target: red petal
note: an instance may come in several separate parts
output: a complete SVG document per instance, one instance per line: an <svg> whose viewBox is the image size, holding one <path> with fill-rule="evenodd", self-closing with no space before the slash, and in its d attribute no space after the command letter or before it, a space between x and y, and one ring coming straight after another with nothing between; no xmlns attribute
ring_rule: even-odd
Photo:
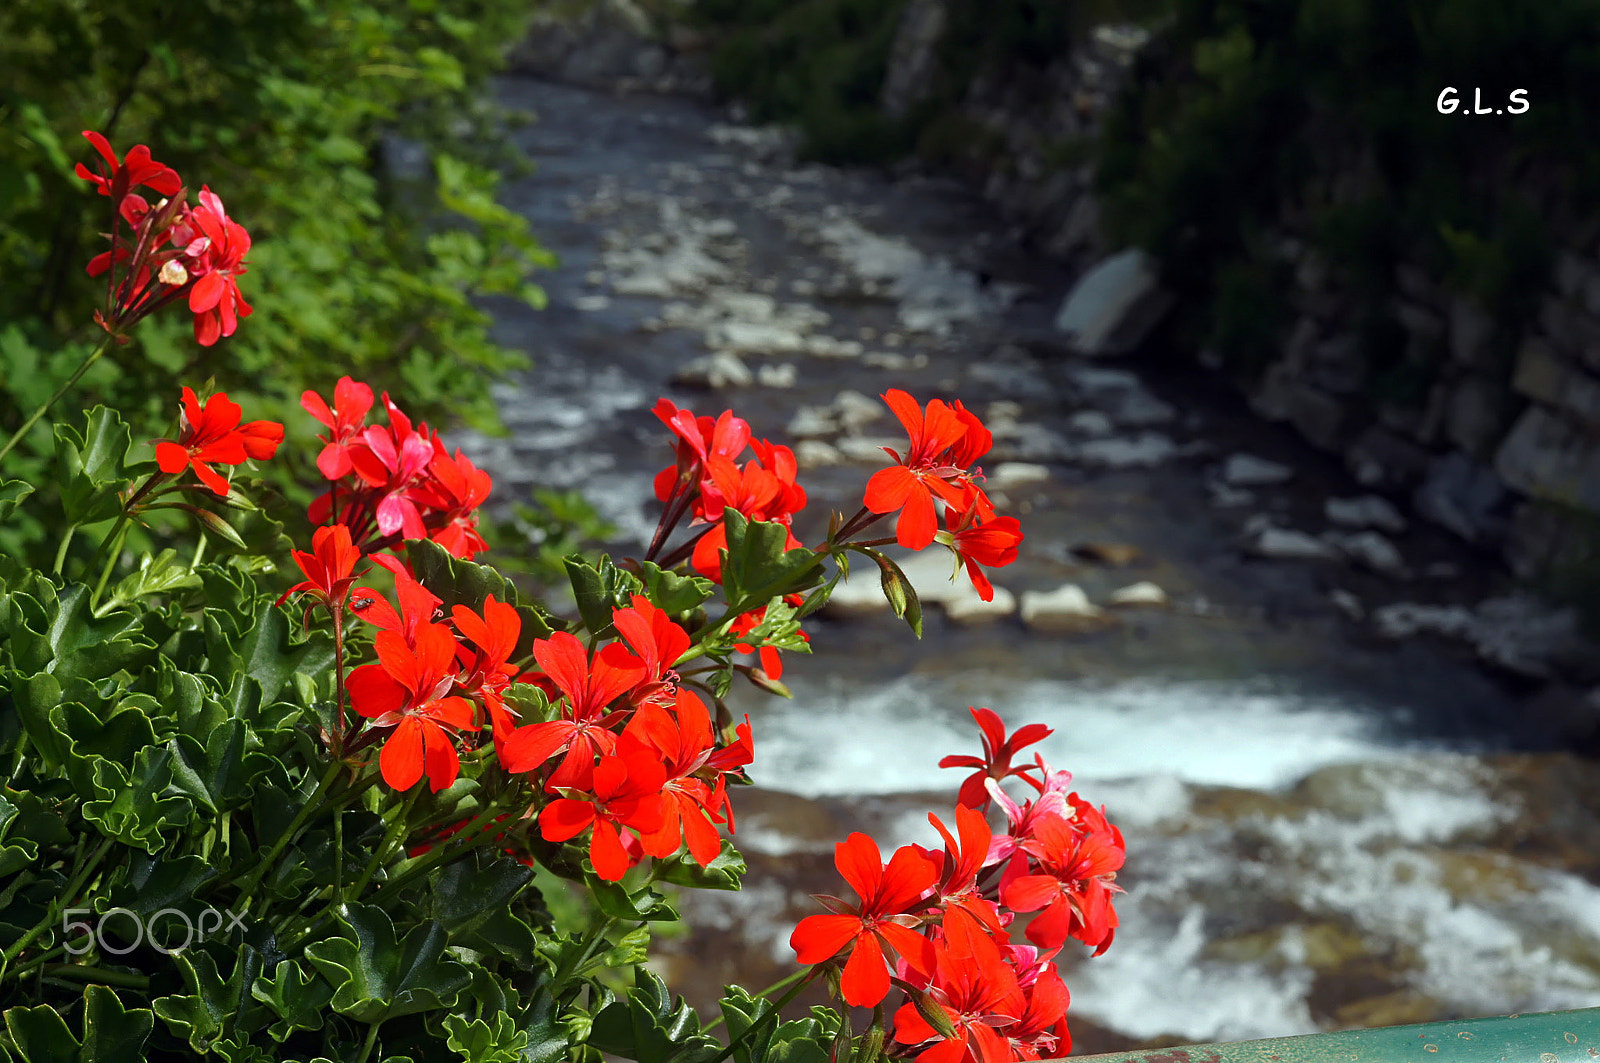
<svg viewBox="0 0 1600 1063"><path fill-rule="evenodd" d="M791 934L790 945L796 952L798 961L805 966L820 963L836 955L862 933L862 922L858 916L838 914L808 916L799 923Z"/></svg>
<svg viewBox="0 0 1600 1063"><path fill-rule="evenodd" d="M859 832L850 834L845 842L837 843L835 849L836 868L862 899L864 906L872 904L876 897L883 874L881 855L879 848L869 836Z"/></svg>
<svg viewBox="0 0 1600 1063"><path fill-rule="evenodd" d="M415 784L423 773L424 755L424 741L420 724L416 719L408 717L401 721L385 744L380 756L380 767L384 779L394 790L405 791Z"/></svg>
<svg viewBox="0 0 1600 1063"><path fill-rule="evenodd" d="M888 995L890 983L883 954L877 938L869 933L859 936L844 969L841 981L842 996L849 1005L863 1007L875 1007Z"/></svg>
<svg viewBox="0 0 1600 1063"><path fill-rule="evenodd" d="M902 465L895 465L878 471L870 478L865 490L864 504L869 511L878 514L886 514L902 507L913 490L917 489L919 485L915 475Z"/></svg>
<svg viewBox="0 0 1600 1063"><path fill-rule="evenodd" d="M595 807L591 803L567 798L558 798L545 807L539 817L541 834L545 840L558 842L570 839L591 825L595 819Z"/></svg>

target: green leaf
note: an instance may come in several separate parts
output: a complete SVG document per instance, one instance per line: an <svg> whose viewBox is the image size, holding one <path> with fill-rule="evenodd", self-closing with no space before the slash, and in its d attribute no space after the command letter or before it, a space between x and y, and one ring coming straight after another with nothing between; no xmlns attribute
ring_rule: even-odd
<svg viewBox="0 0 1600 1063"><path fill-rule="evenodd" d="M589 1047L629 1059L660 1063L697 1063L715 1058L721 1051L721 1045L713 1038L701 1033L698 1016L681 997L675 1000L658 976L641 968L636 970L634 986L625 997L620 997L596 1013L588 1040Z"/></svg>
<svg viewBox="0 0 1600 1063"><path fill-rule="evenodd" d="M659 894L646 887L632 894L620 883L607 881L586 870L583 877L591 892L596 904L605 915L629 921L675 921L680 917L670 904Z"/></svg>
<svg viewBox="0 0 1600 1063"><path fill-rule="evenodd" d="M454 943L484 951L497 952L529 968L535 964L537 940L531 927L513 912L512 903L530 884L534 876L532 869L515 860L479 852L471 859L460 860L447 866L440 872L431 892L432 915L449 933Z"/></svg>
<svg viewBox="0 0 1600 1063"><path fill-rule="evenodd" d="M6 520L21 502L34 492L34 487L20 480L0 480L0 521Z"/></svg>
<svg viewBox="0 0 1600 1063"><path fill-rule="evenodd" d="M656 870L658 879L684 886L731 891L741 890L741 878L748 870L745 860L728 839L723 839L721 853L703 868L695 863L685 849L669 859L658 860Z"/></svg>
<svg viewBox="0 0 1600 1063"><path fill-rule="evenodd" d="M200 578L189 566L178 559L176 551L170 548L153 557L147 554L142 557L139 569L125 577L116 584L109 598L96 609L96 615L104 615L119 606L154 594L169 594L178 590L201 587Z"/></svg>
<svg viewBox="0 0 1600 1063"><path fill-rule="evenodd" d="M469 1063L522 1063L529 1036L526 1031L518 1030L514 1019L508 1014L502 1012L493 1016L493 1024L480 1018L469 1022L465 1017L455 1014L447 1016L444 1022L448 1047L457 1052Z"/></svg>
<svg viewBox="0 0 1600 1063"><path fill-rule="evenodd" d="M584 626L595 637L606 637L614 633L613 610L630 607L632 595L643 589L637 578L615 566L607 555L602 555L594 565L587 563L581 555L573 555L563 559Z"/></svg>
<svg viewBox="0 0 1600 1063"><path fill-rule="evenodd" d="M653 562L646 561L641 563L640 579L643 585L645 595L659 608L673 616L680 616L696 608L712 597L715 592L715 583L705 577L684 575L662 568Z"/></svg>
<svg viewBox="0 0 1600 1063"><path fill-rule="evenodd" d="M93 764L95 790L111 796L85 801L82 807L84 818L99 827L101 831L133 847L155 852L189 819L192 809L188 797L165 795L171 780L171 752L164 748L145 747L134 759L131 771L105 759L96 759Z"/></svg>
<svg viewBox="0 0 1600 1063"><path fill-rule="evenodd" d="M347 934L323 940L307 947L306 954L336 990L331 1002L334 1010L365 1023L381 1022L387 1018L452 1006L472 978L460 963L443 955L448 935L435 919L414 926L403 939L397 939L394 925L386 911L372 906L345 905L339 914Z"/></svg>
<svg viewBox="0 0 1600 1063"><path fill-rule="evenodd" d="M154 1017L151 1010L142 1008L127 1010L113 989L99 985L90 985L84 990L85 1008L83 1023L84 1031L79 1063L142 1063L145 1058L144 1045L153 1029Z"/></svg>
<svg viewBox="0 0 1600 1063"><path fill-rule="evenodd" d="M190 1046L203 1053L211 1049L214 1042L230 1034L238 1025L244 1025L247 1011L258 1012L260 1007L251 1003L251 986L259 977L262 964L260 953L249 945L239 949L233 971L225 982L219 974L211 955L199 948L175 952L170 958L177 966L187 992L157 998L153 1003L155 1014L162 1018L174 1034L187 1040Z"/></svg>
<svg viewBox="0 0 1600 1063"><path fill-rule="evenodd" d="M749 521L730 506L724 512L728 548L724 552L722 570L724 590L731 614L740 614L765 604L773 598L806 590L820 580L821 570L815 553L802 547L785 550L790 529L776 522Z"/></svg>
<svg viewBox="0 0 1600 1063"><path fill-rule="evenodd" d="M527 655L535 638L547 638L565 624L536 605L522 603L514 584L490 567L456 558L438 544L428 540L407 540L406 553L419 582L441 599L443 609L447 612L456 605L464 605L481 615L485 600L492 593L498 601L513 605L521 619L521 630L513 657L518 658Z"/></svg>
<svg viewBox="0 0 1600 1063"><path fill-rule="evenodd" d="M601 955L601 961L606 967L621 968L634 968L648 959L651 932L648 925L642 925L630 931Z"/></svg>
<svg viewBox="0 0 1600 1063"><path fill-rule="evenodd" d="M132 472L126 456L132 445L131 432L116 411L100 406L89 412L83 432L71 425L57 423L54 427L56 446L56 468L62 505L69 523L85 524L114 518L122 512L121 490L126 486Z"/></svg>
<svg viewBox="0 0 1600 1063"><path fill-rule="evenodd" d="M173 753L173 785L215 814L244 803L248 799L251 783L275 765L275 759L260 750L260 740L239 719L230 719L212 731L204 745L191 735L181 734L172 739L169 746Z"/></svg>
<svg viewBox="0 0 1600 1063"><path fill-rule="evenodd" d="M103 617L91 616L89 605L90 592L87 587L75 584L62 589L54 609L49 609L49 627L44 633L54 658L48 670L59 678L78 676L93 680L105 678L122 669L136 672L153 656L156 647L139 629L139 617L123 610Z"/></svg>
<svg viewBox="0 0 1600 1063"><path fill-rule="evenodd" d="M558 1021L559 1017L556 1002L548 990L545 979L541 979L540 985L526 1014L528 1019L524 1029L528 1036L523 1056L525 1063L561 1063L568 1058L569 1035L566 1027Z"/></svg>
<svg viewBox="0 0 1600 1063"><path fill-rule="evenodd" d="M108 890L104 909L125 908L146 919L166 909L176 909L192 917L198 915L202 905L196 895L201 887L219 873L208 862L196 855L149 854L135 853L129 855L125 876Z"/></svg>
<svg viewBox="0 0 1600 1063"><path fill-rule="evenodd" d="M6 1029L24 1063L77 1063L81 1044L71 1033L62 1017L48 1004L32 1007L14 1007L7 1010L4 1015Z"/></svg>
<svg viewBox="0 0 1600 1063"><path fill-rule="evenodd" d="M259 684L261 705L272 704L295 672L317 674L333 666L332 640L317 633L300 642L290 641L291 629L285 613L263 598L256 601L253 608L243 614L248 624L236 639L229 639L212 609L206 613L206 640L216 679L231 686L238 676L247 675ZM236 715L247 716L236 709Z"/></svg>
<svg viewBox="0 0 1600 1063"><path fill-rule="evenodd" d="M255 999L264 1003L280 1019L269 1028L269 1034L281 1043L296 1030L316 1030L323 1026L323 1013L333 999L334 989L327 981L315 974L308 974L292 959L279 960L271 975L257 979L251 991Z"/></svg>

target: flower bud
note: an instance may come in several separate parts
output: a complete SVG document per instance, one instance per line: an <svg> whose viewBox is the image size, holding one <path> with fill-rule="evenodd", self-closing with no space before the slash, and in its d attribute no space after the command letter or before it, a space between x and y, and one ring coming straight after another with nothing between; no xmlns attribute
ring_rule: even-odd
<svg viewBox="0 0 1600 1063"><path fill-rule="evenodd" d="M159 279L163 284L178 286L187 282L189 278L187 271L175 258L166 262L162 267L159 273Z"/></svg>

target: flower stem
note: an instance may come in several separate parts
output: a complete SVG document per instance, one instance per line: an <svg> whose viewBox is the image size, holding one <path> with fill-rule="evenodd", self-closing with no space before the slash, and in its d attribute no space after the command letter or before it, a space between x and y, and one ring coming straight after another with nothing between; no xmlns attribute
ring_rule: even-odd
<svg viewBox="0 0 1600 1063"><path fill-rule="evenodd" d="M284 832L277 838L272 847L257 866L256 870L242 886L238 899L241 907L247 903L251 895L270 870L280 854L321 803L322 799L333 784L343 764L336 760L329 764L328 768L313 794L309 797Z"/></svg>
<svg viewBox="0 0 1600 1063"><path fill-rule="evenodd" d="M808 974L809 969L801 969L796 971L754 994L754 998L763 999L773 993L790 985ZM724 1022L724 1016L720 1014L704 1025L701 1032L707 1032Z"/></svg>
<svg viewBox="0 0 1600 1063"><path fill-rule="evenodd" d="M776 1020L784 1007L807 986L817 972L817 966L804 971L802 977L774 1004L770 1011L748 1027L737 1037L733 1039L719 1054L711 1059L707 1063L719 1063L731 1056L739 1043L749 1037L762 1027Z"/></svg>
<svg viewBox="0 0 1600 1063"><path fill-rule="evenodd" d="M61 398L100 358L114 341L114 336L108 335L102 341L77 368L71 376L45 403L35 410L26 422L13 434L0 451L0 462L8 455L57 400Z"/></svg>
<svg viewBox="0 0 1600 1063"><path fill-rule="evenodd" d="M68 526L62 537L54 560L53 573L59 577L62 573L67 552L78 525L74 522Z"/></svg>

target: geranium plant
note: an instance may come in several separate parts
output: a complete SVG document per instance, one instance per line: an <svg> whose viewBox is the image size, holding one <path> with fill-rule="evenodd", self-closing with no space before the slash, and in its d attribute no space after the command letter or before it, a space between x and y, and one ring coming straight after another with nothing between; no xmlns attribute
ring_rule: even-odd
<svg viewBox="0 0 1600 1063"><path fill-rule="evenodd" d="M302 543L260 509L249 465L274 459L285 433L226 398L181 387L173 437L139 445L115 411L98 408L54 426L60 486L62 547L50 572L0 558L0 892L0 1056L30 1063L159 1059L556 1061L610 1055L652 1063L867 1062L886 1057L993 1063L1066 1054L1068 994L1052 960L1071 940L1101 952L1112 940L1122 836L1047 763L1018 755L1050 732L1035 723L1010 734L994 712L974 708L984 752L943 762L970 770L949 823L930 815L944 848L902 847L888 858L861 833L838 844L837 867L857 899L830 898L794 929L795 976L763 993L728 990L719 1037L644 968L651 923L676 919L666 888L738 889L744 865L734 845L736 792L758 759L758 725L727 706L735 682L782 695L782 653L811 651L801 621L824 604L854 554L873 561L893 609L921 633L917 595L882 545L946 549L987 598L983 567L1009 563L1023 535L1015 519L996 516L977 468L990 436L961 404L886 393L910 440L865 486L863 505L807 548L791 526L807 500L791 450L761 439L731 411L714 418L658 403L673 459L654 482L662 517L644 558L568 557L576 616L557 616L475 557L487 548L476 524L491 478L391 399L346 376L302 405L325 430ZM106 166L79 172L113 201L110 248L88 267L108 276L102 354L146 314L186 304L202 345L230 335L250 309L238 287L250 238L208 189L190 206L177 176L138 145L120 159L102 137L88 134ZM173 512L194 521L194 553L123 556L127 529ZM543 892L565 878L581 893L583 925L558 927ZM843 1006L784 1019L781 1008L820 978ZM28 500L30 485L0 478L0 521ZM75 572L65 540L99 535L100 553ZM896 514L893 535L868 534Z"/></svg>

